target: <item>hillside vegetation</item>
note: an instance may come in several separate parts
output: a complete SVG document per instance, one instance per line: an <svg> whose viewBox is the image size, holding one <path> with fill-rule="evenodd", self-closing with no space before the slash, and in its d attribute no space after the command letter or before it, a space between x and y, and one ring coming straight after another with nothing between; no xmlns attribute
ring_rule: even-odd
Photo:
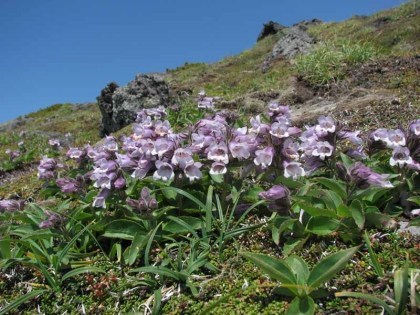
<svg viewBox="0 0 420 315"><path fill-rule="evenodd" d="M419 235L399 230L399 224L409 225L412 232L418 231L420 200L420 147L419 58L420 10L418 1L409 1L401 6L369 16L356 16L346 21L307 25L307 31L316 41L311 50L292 59L276 57L264 72L262 66L284 33L267 36L248 50L215 63L189 63L166 71L165 79L173 91L173 99L166 113L167 126L160 119L161 111L144 111L136 125L130 125L104 139L99 138L100 113L97 104L57 104L0 125L0 314L122 314L139 312L149 314L374 314L417 314L420 304ZM197 96L202 91L214 98L215 109L197 109ZM169 123L173 136L166 134ZM173 143L177 145L178 156L174 152ZM213 141L206 150L205 141Z"/></svg>

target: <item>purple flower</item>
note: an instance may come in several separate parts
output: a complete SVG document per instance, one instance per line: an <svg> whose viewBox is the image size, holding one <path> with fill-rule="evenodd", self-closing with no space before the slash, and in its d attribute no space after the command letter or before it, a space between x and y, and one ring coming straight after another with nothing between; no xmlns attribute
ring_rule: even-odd
<svg viewBox="0 0 420 315"><path fill-rule="evenodd" d="M105 209L106 208L106 204L105 202L108 197L110 194L111 190L107 188L102 188L99 193L95 198L92 204L93 207L101 207Z"/></svg>
<svg viewBox="0 0 420 315"><path fill-rule="evenodd" d="M49 139L48 143L54 148L57 148L61 146L60 140L58 139Z"/></svg>
<svg viewBox="0 0 420 315"><path fill-rule="evenodd" d="M224 163L220 162L214 162L211 167L210 171L208 172L212 175L221 175L226 173L227 171L226 165Z"/></svg>
<svg viewBox="0 0 420 315"><path fill-rule="evenodd" d="M171 180L174 178L174 174L172 165L168 163L157 160L155 164L157 169L154 173L152 177L156 180L162 179L160 180L167 181Z"/></svg>
<svg viewBox="0 0 420 315"><path fill-rule="evenodd" d="M321 116L318 119L318 123L315 127L315 131L319 136L323 136L327 134L328 133L334 133L336 129L336 126L334 121L331 117Z"/></svg>
<svg viewBox="0 0 420 315"><path fill-rule="evenodd" d="M289 139L286 139L283 145L282 151L281 152L284 157L289 160L298 160L299 158L299 145L296 141L295 143L291 138L287 138Z"/></svg>
<svg viewBox="0 0 420 315"><path fill-rule="evenodd" d="M291 178L295 180L300 177L305 176L305 172L300 162L289 162L285 161L283 162L284 172L284 176L287 178L291 177Z"/></svg>
<svg viewBox="0 0 420 315"><path fill-rule="evenodd" d="M155 141L153 151L152 149L152 154L156 155L157 154L160 159L164 154L165 154L173 150L174 146L174 143L164 138L159 138Z"/></svg>
<svg viewBox="0 0 420 315"><path fill-rule="evenodd" d="M125 178L122 176L118 177L114 182L114 187L117 189L121 189L125 188L126 184Z"/></svg>
<svg viewBox="0 0 420 315"><path fill-rule="evenodd" d="M69 158L76 159L80 160L81 159L86 155L86 151L78 148L70 148L67 152L66 154Z"/></svg>
<svg viewBox="0 0 420 315"><path fill-rule="evenodd" d="M370 186L386 187L387 189L394 186L387 180L385 176L374 172L371 169L360 162L356 162L349 170L350 177L352 182L356 184L360 188L364 189Z"/></svg>
<svg viewBox="0 0 420 315"><path fill-rule="evenodd" d="M126 200L128 205L138 212L141 213L152 211L158 208L158 204L156 199L151 196L150 191L147 187L143 187L141 191L140 198L137 200L131 198L127 198Z"/></svg>
<svg viewBox="0 0 420 315"><path fill-rule="evenodd" d="M81 183L78 181L72 178L60 178L56 180L56 183L59 188L60 186L61 191L66 194L70 194L79 192L81 188Z"/></svg>
<svg viewBox="0 0 420 315"><path fill-rule="evenodd" d="M261 119L260 115L258 115L254 118L253 116L250 120L251 126L250 130L249 128L249 133L260 134L265 134L269 131L270 127L266 124L261 123Z"/></svg>
<svg viewBox="0 0 420 315"><path fill-rule="evenodd" d="M54 228L58 227L60 225L64 222L63 218L58 214L50 211L45 211L46 216L47 214L47 219L43 221L39 224L39 228L43 229Z"/></svg>
<svg viewBox="0 0 420 315"><path fill-rule="evenodd" d="M190 149L184 148L177 148L174 153L171 161L173 165L178 166L182 169L186 168L185 167L194 163L194 161L192 157L192 152Z"/></svg>
<svg viewBox="0 0 420 315"><path fill-rule="evenodd" d="M254 158L254 162L257 166L261 165L262 168L266 168L271 165L274 155L274 148L270 147L267 147L261 150L257 150L255 153L256 157Z"/></svg>
<svg viewBox="0 0 420 315"><path fill-rule="evenodd" d="M418 137L420 137L420 119L417 119L410 123L409 128L409 132L417 136Z"/></svg>
<svg viewBox="0 0 420 315"><path fill-rule="evenodd" d="M49 157L45 156L41 159L39 166L38 167L38 178L41 179L51 179L55 177L55 170L58 165L56 161L52 158L47 158Z"/></svg>
<svg viewBox="0 0 420 315"><path fill-rule="evenodd" d="M171 127L169 121L166 120L162 122L162 121L159 120L155 122L154 127L155 134L162 137L172 133Z"/></svg>
<svg viewBox="0 0 420 315"><path fill-rule="evenodd" d="M269 117L270 116L275 118L284 117L290 120L291 116L290 110L288 106L279 105L279 103L275 102L270 102L268 106L269 113Z"/></svg>
<svg viewBox="0 0 420 315"><path fill-rule="evenodd" d="M118 151L118 145L116 141L115 137L111 136L106 136L105 143L104 141L103 148L106 150L110 152L114 152Z"/></svg>
<svg viewBox="0 0 420 315"><path fill-rule="evenodd" d="M388 147L393 148L395 148L399 146L405 146L406 144L406 140L404 132L398 129L396 130L390 130L388 133L388 137L386 141Z"/></svg>
<svg viewBox="0 0 420 315"><path fill-rule="evenodd" d="M393 166L397 165L401 167L407 164L413 164L413 159L411 158L409 149L406 147L395 147L393 150L392 155L390 159L390 165Z"/></svg>
<svg viewBox="0 0 420 315"><path fill-rule="evenodd" d="M249 143L233 141L232 140L229 144L229 147L232 157L239 159L237 160L248 159L250 156L250 147Z"/></svg>
<svg viewBox="0 0 420 315"><path fill-rule="evenodd" d="M228 164L229 160L228 155L228 149L225 143L223 142L222 142L218 144L214 144L211 146L209 148L207 156L208 159L217 162L223 162L224 164Z"/></svg>
<svg viewBox="0 0 420 315"><path fill-rule="evenodd" d="M120 154L116 153L116 162L118 163L119 167L126 171L132 170L133 169L137 166L137 162L131 158L127 155L124 154Z"/></svg>
<svg viewBox="0 0 420 315"><path fill-rule="evenodd" d="M334 148L330 143L326 141L321 141L323 142L317 142L315 145L315 147L312 152L312 156L315 156L320 158L321 160L325 160L325 158L331 156L333 152Z"/></svg>
<svg viewBox="0 0 420 315"><path fill-rule="evenodd" d="M285 187L281 185L275 185L270 189L264 192L259 193L259 196L263 199L269 202L268 206L271 211L276 212L284 212L290 209L290 202L289 198L290 194L289 190Z"/></svg>
<svg viewBox="0 0 420 315"><path fill-rule="evenodd" d="M18 210L22 210L24 208L25 202L24 200L20 200L4 199L5 200L0 200L0 213L5 212L13 212Z"/></svg>
<svg viewBox="0 0 420 315"><path fill-rule="evenodd" d="M131 177L139 179L143 179L151 169L153 167L153 163L149 160L143 159L138 161L137 167L136 167L131 175Z"/></svg>
<svg viewBox="0 0 420 315"><path fill-rule="evenodd" d="M189 164L184 168L184 172L187 178L192 182L201 178L202 176L200 169L202 165L200 162L194 162L196 163Z"/></svg>
<svg viewBox="0 0 420 315"><path fill-rule="evenodd" d="M339 131L338 134L338 138L340 139L347 140L351 142L356 145L360 145L363 143L362 139L358 136L360 132L360 131L351 132L349 131Z"/></svg>

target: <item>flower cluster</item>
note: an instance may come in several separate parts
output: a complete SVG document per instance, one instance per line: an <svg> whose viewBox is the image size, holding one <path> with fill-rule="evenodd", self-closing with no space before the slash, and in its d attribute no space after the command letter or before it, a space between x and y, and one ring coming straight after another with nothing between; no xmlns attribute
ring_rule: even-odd
<svg viewBox="0 0 420 315"><path fill-rule="evenodd" d="M0 200L0 213L5 212L13 212L24 209L25 201L23 200L3 199L5 200Z"/></svg>

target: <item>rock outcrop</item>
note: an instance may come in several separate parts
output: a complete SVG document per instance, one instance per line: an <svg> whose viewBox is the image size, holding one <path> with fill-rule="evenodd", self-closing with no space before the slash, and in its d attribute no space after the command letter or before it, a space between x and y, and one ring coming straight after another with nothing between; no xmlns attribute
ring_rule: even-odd
<svg viewBox="0 0 420 315"><path fill-rule="evenodd" d="M270 35L273 35L287 28L287 27L284 26L276 22L270 21L269 22L264 24L262 29L257 39L257 41L259 41L266 37Z"/></svg>
<svg viewBox="0 0 420 315"><path fill-rule="evenodd" d="M115 83L108 84L97 98L99 108L102 114L102 120L100 130L100 135L103 136L120 129L135 121L138 111L144 108L150 108L162 105L167 107L169 100L169 88L160 74L138 74L135 79L127 84L127 86L120 87Z"/></svg>

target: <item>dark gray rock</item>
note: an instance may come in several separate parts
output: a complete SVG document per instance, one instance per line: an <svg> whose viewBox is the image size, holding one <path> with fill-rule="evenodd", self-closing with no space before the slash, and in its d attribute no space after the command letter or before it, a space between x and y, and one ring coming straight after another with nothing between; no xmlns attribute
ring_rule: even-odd
<svg viewBox="0 0 420 315"><path fill-rule="evenodd" d="M264 24L262 29L257 39L257 41L259 41L266 37L270 35L273 35L288 27L286 27L278 23L273 21L269 21L269 22Z"/></svg>
<svg viewBox="0 0 420 315"><path fill-rule="evenodd" d="M304 20L293 25L293 27L298 27L302 30L307 30L308 26L318 25L324 23L321 20L317 19L313 19L309 20Z"/></svg>
<svg viewBox="0 0 420 315"><path fill-rule="evenodd" d="M265 60L261 68L263 72L266 72L270 67L273 61L279 58L291 59L295 57L299 54L308 52L312 46L315 42L314 38L313 38L307 33L302 25L297 25L282 31L285 35L279 39L279 41L275 44L271 53Z"/></svg>
<svg viewBox="0 0 420 315"><path fill-rule="evenodd" d="M105 136L122 128L135 121L138 112L144 108L152 108L162 105L167 107L169 100L169 87L163 79L163 76L159 74L138 74L132 82L128 82L127 86L120 87L115 83L110 83L101 91L101 95L97 97L98 105L102 115L102 120L100 130L100 135Z"/></svg>

